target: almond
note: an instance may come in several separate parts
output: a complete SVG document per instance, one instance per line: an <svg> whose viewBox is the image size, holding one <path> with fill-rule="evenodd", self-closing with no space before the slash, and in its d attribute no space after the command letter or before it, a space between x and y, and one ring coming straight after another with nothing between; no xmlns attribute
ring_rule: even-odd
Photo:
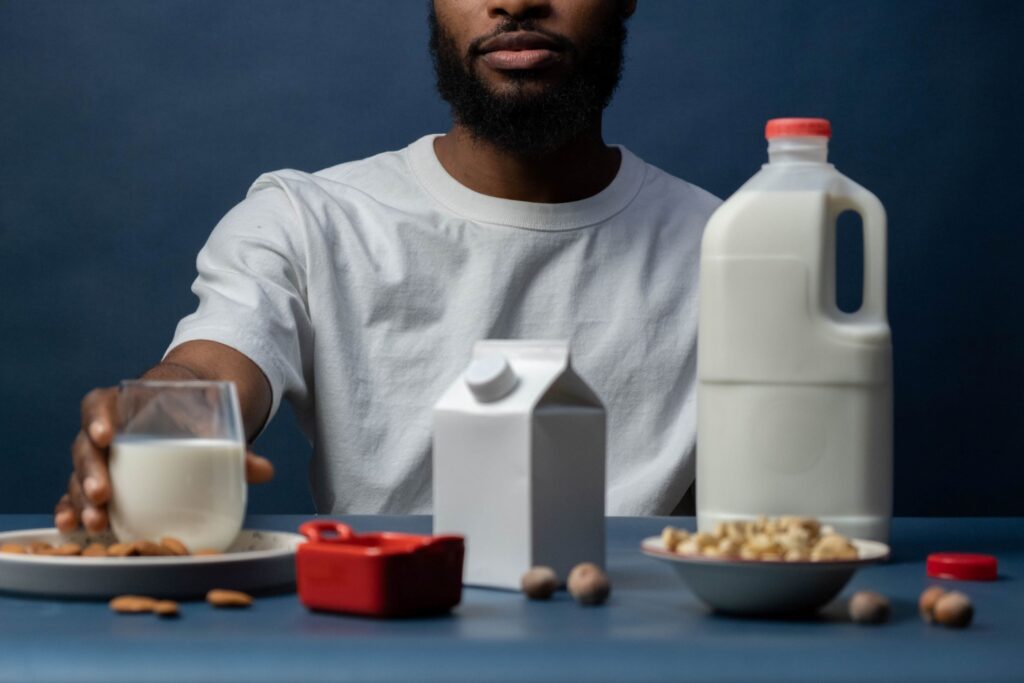
<svg viewBox="0 0 1024 683"><path fill-rule="evenodd" d="M158 600L153 606L152 611L160 617L175 617L179 615L179 606L177 602L169 600Z"/></svg>
<svg viewBox="0 0 1024 683"><path fill-rule="evenodd" d="M76 556L81 554L82 550L81 545L74 543L65 543L53 550L52 554L56 556Z"/></svg>
<svg viewBox="0 0 1024 683"><path fill-rule="evenodd" d="M190 554L189 550L183 542L173 537L165 537L160 540L160 544L171 552L174 556L186 556Z"/></svg>
<svg viewBox="0 0 1024 683"><path fill-rule="evenodd" d="M131 544L137 555L144 556L164 556L172 554L170 550L162 545L146 540L135 541Z"/></svg>
<svg viewBox="0 0 1024 683"><path fill-rule="evenodd" d="M209 591L206 597L207 602L216 607L249 607L253 602L253 598L249 595L243 592L224 589L214 589Z"/></svg>
<svg viewBox="0 0 1024 683"><path fill-rule="evenodd" d="M92 543L82 550L81 555L87 557L104 557L108 555L107 549L105 546L99 543Z"/></svg>
<svg viewBox="0 0 1024 683"><path fill-rule="evenodd" d="M107 548L107 555L114 557L126 557L139 554L133 544L123 543L115 543Z"/></svg>
<svg viewBox="0 0 1024 683"><path fill-rule="evenodd" d="M109 608L118 613L133 614L152 612L157 602L154 598L144 596L132 595L124 595L113 598L109 603Z"/></svg>

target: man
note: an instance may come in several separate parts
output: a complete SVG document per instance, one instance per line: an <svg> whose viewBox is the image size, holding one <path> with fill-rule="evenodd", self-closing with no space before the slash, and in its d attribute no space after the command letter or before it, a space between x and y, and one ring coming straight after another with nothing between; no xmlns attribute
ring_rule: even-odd
<svg viewBox="0 0 1024 683"><path fill-rule="evenodd" d="M315 445L311 481L317 509L324 513L427 513L431 507L430 407L467 363L473 343L482 338L570 338L576 367L606 403L609 419L608 510L609 514L665 514L675 508L694 479L696 291L701 230L719 200L602 141L602 113L619 81L627 21L636 0L435 0L430 12L431 46L440 94L451 106L454 124L446 135L424 137L406 148L310 174L287 170L263 175L218 225L197 259L199 310L181 321L167 355L144 378L230 380L236 382L248 438L254 439L285 398L293 403L302 429ZM55 514L57 527L103 529L111 490L105 462L115 423L115 389L90 391L82 403L82 428L72 448L74 473ZM273 477L270 461L248 454L247 477L255 484Z"/></svg>

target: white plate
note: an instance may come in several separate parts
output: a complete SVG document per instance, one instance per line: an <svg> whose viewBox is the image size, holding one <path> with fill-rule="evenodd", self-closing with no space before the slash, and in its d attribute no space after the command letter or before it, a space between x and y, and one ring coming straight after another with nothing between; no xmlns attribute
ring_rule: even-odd
<svg viewBox="0 0 1024 683"><path fill-rule="evenodd" d="M213 588L227 588L252 592L287 589L295 585L295 549L305 538L299 534L271 531L243 530L225 554L209 556L173 556L116 558L102 557L62 557L0 553L0 591L51 597L103 599L127 593L172 598L200 597ZM0 533L0 543L28 544L39 541L56 545L73 541L83 546L93 541L109 544L115 540L108 534L87 536L83 531L63 535L53 528Z"/></svg>
<svg viewBox="0 0 1024 683"><path fill-rule="evenodd" d="M873 541L852 539L860 559L847 561L795 562L712 558L694 555L682 555L666 550L661 537L649 537L642 542L641 549L644 554L670 563L702 602L719 612L752 615L777 615L813 612L821 608L839 593L859 567L887 560L890 550L886 544Z"/></svg>

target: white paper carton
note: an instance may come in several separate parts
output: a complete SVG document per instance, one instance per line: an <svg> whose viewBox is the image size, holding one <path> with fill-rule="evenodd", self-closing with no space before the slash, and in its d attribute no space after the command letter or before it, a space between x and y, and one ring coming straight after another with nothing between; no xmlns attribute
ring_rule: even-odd
<svg viewBox="0 0 1024 683"><path fill-rule="evenodd" d="M518 590L521 575L533 565L550 565L564 582L573 565L587 560L604 567L605 547L605 410L600 400L570 366L568 342L487 340L476 343L471 364L435 405L433 445L434 533L457 533L466 536L465 584Z"/></svg>

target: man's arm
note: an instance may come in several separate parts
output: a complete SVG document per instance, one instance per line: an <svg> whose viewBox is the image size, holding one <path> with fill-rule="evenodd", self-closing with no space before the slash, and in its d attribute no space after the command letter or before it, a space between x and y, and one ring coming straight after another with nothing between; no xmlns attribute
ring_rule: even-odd
<svg viewBox="0 0 1024 683"><path fill-rule="evenodd" d="M107 468L107 459L116 424L116 387L104 387L89 392L82 401L80 430L72 445L73 470L67 490L55 508L55 525L63 532L69 531L81 524L91 532L100 531L108 526L107 505L112 493ZM261 369L245 355L230 347L213 341L197 340L183 343L175 348L157 365L143 375L141 379L162 380L208 380L231 381L236 384L245 432L249 442L259 433L268 417L272 403L271 386ZM263 483L273 478L273 465L267 460L248 451L246 458L246 472L248 483Z"/></svg>
<svg viewBox="0 0 1024 683"><path fill-rule="evenodd" d="M202 340L184 342L169 352L162 362L144 375L142 379L187 379L232 381L236 384L246 436L249 441L253 440L263 427L268 417L272 402L271 385L259 367L245 355L230 347L217 342Z"/></svg>

